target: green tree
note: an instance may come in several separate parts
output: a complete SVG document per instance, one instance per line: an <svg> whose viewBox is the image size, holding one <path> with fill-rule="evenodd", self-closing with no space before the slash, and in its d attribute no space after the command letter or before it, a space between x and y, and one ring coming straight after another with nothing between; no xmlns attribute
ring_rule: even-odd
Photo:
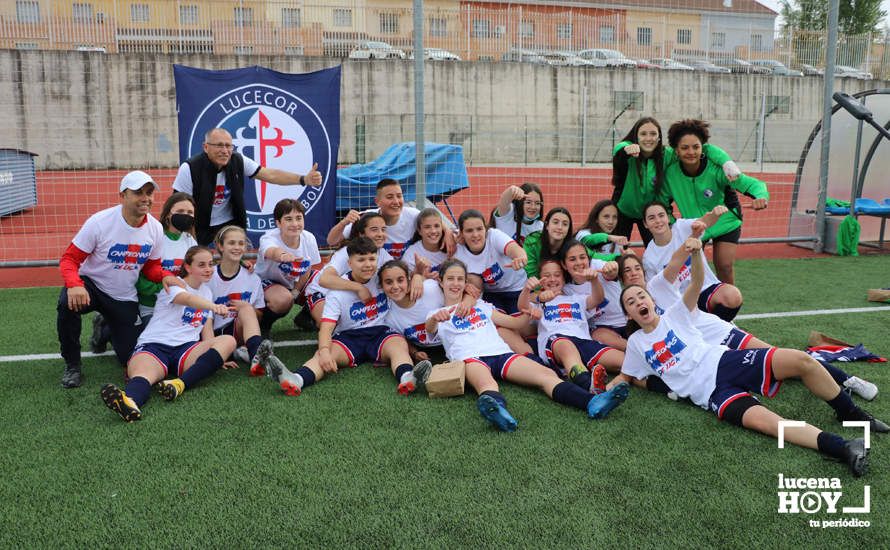
<svg viewBox="0 0 890 550"><path fill-rule="evenodd" d="M886 12L881 9L881 0L839 0L839 32L846 34L860 34L872 32L879 32L879 26ZM827 29L828 0L782 0L781 14L783 18L785 29L792 29L822 31Z"/></svg>

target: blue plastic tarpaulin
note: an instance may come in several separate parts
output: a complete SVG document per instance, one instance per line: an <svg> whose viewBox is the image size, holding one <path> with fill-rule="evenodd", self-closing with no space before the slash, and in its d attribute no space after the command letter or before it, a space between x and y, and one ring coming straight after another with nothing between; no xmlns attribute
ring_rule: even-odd
<svg viewBox="0 0 890 550"><path fill-rule="evenodd" d="M406 201L416 201L416 148L414 142L405 142L392 145L376 159L368 163L339 168L337 172L337 191L336 210L343 211L351 209L362 210L376 206L373 201L377 183L382 179L389 178L398 181L402 187ZM425 143L425 171L426 199L436 202L470 186L461 146L447 144Z"/></svg>

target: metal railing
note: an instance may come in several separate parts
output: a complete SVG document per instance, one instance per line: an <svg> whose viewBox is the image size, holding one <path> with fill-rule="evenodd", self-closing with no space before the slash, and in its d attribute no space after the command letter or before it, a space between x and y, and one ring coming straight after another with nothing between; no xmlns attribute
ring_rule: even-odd
<svg viewBox="0 0 890 550"><path fill-rule="evenodd" d="M115 0L76 4L81 7L73 12L70 3L22 2L33 9L8 10L0 19L0 48L94 50L110 53L194 53L346 57L364 41L382 41L410 55L413 41L412 11L407 7L361 6L348 2L312 4L294 0L182 0L137 4ZM424 11L424 45L449 51L468 61L522 60L556 64L560 61L525 55L520 51L578 51L598 48L616 50L633 59L673 58L678 60L707 59L727 65L734 59L776 60L795 70L806 64L818 68L824 58L826 33L792 29L774 30L771 18L725 17L718 26L705 17L682 8L689 2L679 3L676 13L650 14L612 9L535 7L511 4L500 7L461 6L427 7ZM887 35L879 34L839 36L837 63L861 69L881 78L890 73L890 55L886 50Z"/></svg>

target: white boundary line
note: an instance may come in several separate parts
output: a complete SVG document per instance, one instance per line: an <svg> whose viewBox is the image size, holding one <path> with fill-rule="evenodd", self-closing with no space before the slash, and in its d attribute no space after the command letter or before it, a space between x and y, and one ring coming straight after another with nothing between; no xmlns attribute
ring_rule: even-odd
<svg viewBox="0 0 890 550"><path fill-rule="evenodd" d="M890 306L879 306L875 307L812 310L802 311L737 315L736 320L750 320L757 319L838 314L882 312L890 311ZM0 363L61 359L60 353L50 353L48 354L32 354L22 355L0 356ZM301 347L317 344L317 339L311 340L292 340L275 342L275 347ZM96 354L89 352L82 352L82 358L113 356L113 352L109 351L101 354Z"/></svg>

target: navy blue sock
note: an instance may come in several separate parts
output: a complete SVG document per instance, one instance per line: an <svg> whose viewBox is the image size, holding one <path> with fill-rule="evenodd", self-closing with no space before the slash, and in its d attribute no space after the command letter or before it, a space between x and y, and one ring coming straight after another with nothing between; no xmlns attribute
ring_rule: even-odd
<svg viewBox="0 0 890 550"><path fill-rule="evenodd" d="M245 343L248 351L248 355L251 361L254 359L256 353L259 346L262 341L262 337L258 334L247 339Z"/></svg>
<svg viewBox="0 0 890 550"><path fill-rule="evenodd" d="M139 376L130 379L127 383L124 390L127 396L131 398L135 402L138 407L140 407L147 402L150 392L151 385L146 378Z"/></svg>
<svg viewBox="0 0 890 550"><path fill-rule="evenodd" d="M489 390L481 393L481 395L486 395L491 397L498 402L501 406L506 408L506 400L500 392L496 391Z"/></svg>
<svg viewBox="0 0 890 550"><path fill-rule="evenodd" d="M646 390L662 394L668 394L671 390L663 380L659 376L651 375L646 378Z"/></svg>
<svg viewBox="0 0 890 550"><path fill-rule="evenodd" d="M211 348L199 357L196 361L180 378L184 383L187 390L191 388L201 380L211 375L222 367L223 363L223 359L215 349Z"/></svg>
<svg viewBox="0 0 890 550"><path fill-rule="evenodd" d="M851 377L848 374L842 370L834 366L829 362L817 359L817 360L829 373L838 385L842 387L845 381Z"/></svg>
<svg viewBox="0 0 890 550"><path fill-rule="evenodd" d="M275 321L284 317L286 314L281 314L274 312L267 308L263 312L262 317L259 322L261 334L267 334L270 332L271 328Z"/></svg>
<svg viewBox="0 0 890 550"><path fill-rule="evenodd" d="M711 313L715 315L728 322L732 321L734 319L741 308L741 306L735 308L731 308L724 306L721 304L714 304L711 308L710 314Z"/></svg>
<svg viewBox="0 0 890 550"><path fill-rule="evenodd" d="M843 420L848 419L858 409L848 394L842 390L835 398L825 401L835 410L838 419Z"/></svg>
<svg viewBox="0 0 890 550"><path fill-rule="evenodd" d="M586 411L588 403L592 397L589 392L570 382L561 382L554 387L552 395L553 400L561 404L577 408Z"/></svg>
<svg viewBox="0 0 890 550"><path fill-rule="evenodd" d="M845 458L845 440L838 435L823 431L818 434L817 439L817 445L820 453L836 458Z"/></svg>
<svg viewBox="0 0 890 550"><path fill-rule="evenodd" d="M303 388L310 386L315 383L316 377L313 371L307 367L303 366L295 370L295 373L301 376L304 382L303 384Z"/></svg>
<svg viewBox="0 0 890 550"><path fill-rule="evenodd" d="M583 373L579 373L574 376L571 380L573 383L586 391L590 392L592 385L592 375L590 371L584 371Z"/></svg>
<svg viewBox="0 0 890 550"><path fill-rule="evenodd" d="M413 365L409 364L402 364L396 367L395 374L397 381L401 381L402 376L407 372L411 372L413 369Z"/></svg>

